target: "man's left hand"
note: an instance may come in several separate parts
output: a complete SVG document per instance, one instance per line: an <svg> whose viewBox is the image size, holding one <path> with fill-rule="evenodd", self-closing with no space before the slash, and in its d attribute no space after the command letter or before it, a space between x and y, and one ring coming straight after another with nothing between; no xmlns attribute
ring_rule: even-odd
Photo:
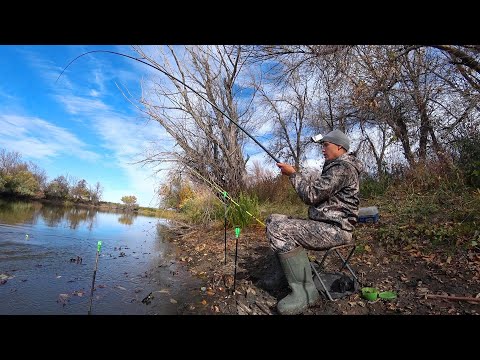
<svg viewBox="0 0 480 360"><path fill-rule="evenodd" d="M288 176L296 172L295 168L292 166L288 164L281 163L277 163L277 166L280 168L283 175L287 175Z"/></svg>

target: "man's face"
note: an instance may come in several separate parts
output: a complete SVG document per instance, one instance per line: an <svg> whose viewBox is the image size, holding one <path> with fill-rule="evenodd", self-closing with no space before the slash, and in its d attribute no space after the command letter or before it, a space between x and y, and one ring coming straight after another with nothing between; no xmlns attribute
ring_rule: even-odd
<svg viewBox="0 0 480 360"><path fill-rule="evenodd" d="M324 156L326 161L334 160L335 159L346 152L341 146L331 143L327 142L323 142L322 145L322 152Z"/></svg>

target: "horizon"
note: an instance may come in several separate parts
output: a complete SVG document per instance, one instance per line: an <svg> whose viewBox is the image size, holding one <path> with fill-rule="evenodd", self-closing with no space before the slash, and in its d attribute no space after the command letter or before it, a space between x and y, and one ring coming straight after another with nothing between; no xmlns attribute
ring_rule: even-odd
<svg viewBox="0 0 480 360"><path fill-rule="evenodd" d="M31 161L46 172L48 182L61 175L68 175L80 180L84 178L91 187L99 181L103 188L102 201L121 203L122 196L136 195L138 205L146 207L156 207L160 204L155 191L165 174L156 174L152 168L138 164L145 150L154 142L172 143L161 126L142 117L134 102L141 95L140 80L147 72L129 59L105 53L88 54L77 59L65 70L66 66L76 57L88 51L103 50L132 54L132 50L127 46L36 45L32 46L1 45L0 50L0 74L4 80L0 86L0 148L10 152L18 152L24 161ZM132 98L127 99L125 93Z"/></svg>

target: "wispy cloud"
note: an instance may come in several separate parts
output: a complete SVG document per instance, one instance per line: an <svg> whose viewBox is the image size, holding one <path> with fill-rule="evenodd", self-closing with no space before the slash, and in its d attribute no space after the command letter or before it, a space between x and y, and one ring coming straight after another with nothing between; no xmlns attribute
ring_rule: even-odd
<svg viewBox="0 0 480 360"><path fill-rule="evenodd" d="M86 116L94 114L98 114L98 111L108 111L109 107L103 102L101 100L93 99L71 95L56 95L55 97L58 101L64 105L67 112L75 115L79 114L83 116Z"/></svg>
<svg viewBox="0 0 480 360"><path fill-rule="evenodd" d="M35 71L37 75L41 77L46 84L55 89L72 89L73 86L65 72L62 74L65 66L60 66L56 64L51 60L43 56L37 51L32 50L32 48L28 49L22 48L18 48L17 50L24 58L30 65ZM59 79L60 73L62 75Z"/></svg>
<svg viewBox="0 0 480 360"><path fill-rule="evenodd" d="M140 203L151 206L156 205L156 199L152 199L153 190L158 187L158 183L162 181L165 174L164 171L154 175L154 170L149 166L143 166L137 162L145 157L145 151L150 147L153 142L160 143L164 146L169 147L173 146L173 142L163 129L156 122L138 122L131 118L117 114L117 116L97 116L92 124L101 139L101 146L106 149L111 155L111 161L117 167L121 168L127 178L129 186L119 191L119 194L123 192L122 196L130 194L137 196ZM163 165L162 168L168 167L168 165ZM114 196L113 193L109 196Z"/></svg>
<svg viewBox="0 0 480 360"><path fill-rule="evenodd" d="M76 157L90 161L96 161L100 157L97 153L87 150L87 145L74 134L64 128L59 127L39 118L33 117L26 117L15 115L0 115L0 134L3 146L12 151L19 151L25 156L35 159L65 155Z"/></svg>

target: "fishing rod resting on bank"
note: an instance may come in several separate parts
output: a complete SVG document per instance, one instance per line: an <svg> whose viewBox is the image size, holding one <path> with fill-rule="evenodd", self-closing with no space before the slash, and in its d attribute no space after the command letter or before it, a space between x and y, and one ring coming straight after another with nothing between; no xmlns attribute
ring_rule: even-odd
<svg viewBox="0 0 480 360"><path fill-rule="evenodd" d="M254 219L260 224L266 227L266 225L247 210L243 209L242 208L240 204L230 197L230 195L218 185L212 181L208 179L203 176L198 172L192 168L190 168L191 171L214 188L219 192L226 198L234 204L241 210L245 211L248 215Z"/></svg>
<svg viewBox="0 0 480 360"><path fill-rule="evenodd" d="M222 110L217 106L187 84L166 71L150 63L139 58L134 57L123 53L107 50L93 50L84 53L71 60L69 64L65 67L57 78L56 82L70 65L79 58L89 54L96 53L108 53L128 58L132 60L137 61L153 68L159 71L165 75L183 85L194 93L202 99L208 103L239 128L243 132L249 137L259 146L277 163L281 162L272 154L259 142L240 125L229 116Z"/></svg>
<svg viewBox="0 0 480 360"><path fill-rule="evenodd" d="M224 264L226 264L227 254L227 210L226 199L228 199L236 205L239 209L244 211L253 218L259 223L265 227L267 226L261 221L250 213L249 211L242 209L240 205L228 195L229 194L225 191L218 185L214 182L207 179L194 169L190 167L190 169L195 175L199 177L212 186L223 195L223 201L225 208L224 228L225 238ZM237 275L238 247L238 241L241 229L238 225L234 227L236 240L235 243L234 268L233 294L235 294L236 281Z"/></svg>
<svg viewBox="0 0 480 360"><path fill-rule="evenodd" d="M102 241L98 241L97 246L96 258L95 263L94 271L93 276L91 288L90 301L89 309L88 311L88 315L91 315L92 304L93 298L94 287L97 269L98 265L98 261L102 243Z"/></svg>
<svg viewBox="0 0 480 360"><path fill-rule="evenodd" d="M227 202L227 192L223 192L224 214L224 263L226 266L227 256L227 209L228 211Z"/></svg>

